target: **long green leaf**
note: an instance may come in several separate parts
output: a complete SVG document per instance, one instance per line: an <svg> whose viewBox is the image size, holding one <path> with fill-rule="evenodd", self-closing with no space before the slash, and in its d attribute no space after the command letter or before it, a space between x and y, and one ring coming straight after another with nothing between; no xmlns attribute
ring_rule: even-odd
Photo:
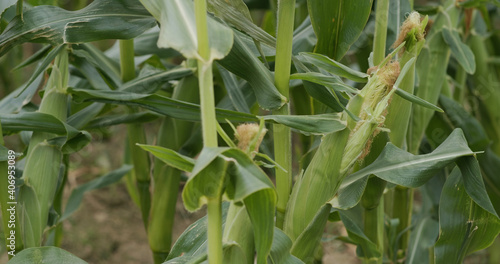
<svg viewBox="0 0 500 264"><path fill-rule="evenodd" d="M148 111L143 111L145 112L141 112L123 115L108 115L93 119L93 120L86 125L86 129L95 128L107 127L121 124L142 123L146 123L151 122L159 118L159 115Z"/></svg>
<svg viewBox="0 0 500 264"><path fill-rule="evenodd" d="M74 99L78 101L92 101L117 104L140 106L160 114L170 116L174 118L192 121L200 121L200 110L199 105L176 100L158 95L138 94L120 91L100 91L80 89L69 88L68 91L73 94ZM250 114L241 113L222 109L216 109L218 122L227 122L226 119L233 122L254 122L258 120L256 117Z"/></svg>
<svg viewBox="0 0 500 264"><path fill-rule="evenodd" d="M349 49L352 44L359 38L367 22L371 12L372 0L338 0L334 1L312 0L307 0L307 4L312 24L318 40L315 52L323 54L333 59L340 61Z"/></svg>
<svg viewBox="0 0 500 264"><path fill-rule="evenodd" d="M457 167L451 174L446 182L442 192L439 209L440 227L440 235L435 247L435 263L441 263L460 264L468 254L487 247L491 244L500 232L500 219L484 210L473 201L467 194L460 172Z"/></svg>
<svg viewBox="0 0 500 264"><path fill-rule="evenodd" d="M164 83L173 80L177 80L192 74L193 70L185 68L174 68L176 69L149 74L145 76L141 76L126 83L121 86L120 90L129 92L134 93L141 93L143 94L148 93L152 93L159 89Z"/></svg>
<svg viewBox="0 0 500 264"><path fill-rule="evenodd" d="M427 181L438 171L445 166L456 160L457 158L465 156L470 156L474 154L467 145L467 142L461 129L455 129L443 144L442 144L431 153L422 155L414 155L400 149L389 143L387 145L377 159L370 165L347 177L340 187L345 187L357 180L372 174L389 182L404 186L411 188L415 188L421 186Z"/></svg>
<svg viewBox="0 0 500 264"><path fill-rule="evenodd" d="M164 162L168 165L183 171L190 172L193 170L195 162L196 161L186 156L180 154L172 150L166 148L155 146L143 145L139 144L140 147L149 152Z"/></svg>
<svg viewBox="0 0 500 264"><path fill-rule="evenodd" d="M342 92L347 92L355 94L359 91L352 87L345 84L337 77L325 75L321 73L313 72L309 72L307 73L298 73L291 75L291 79L299 79L319 84L327 87L335 91Z"/></svg>
<svg viewBox="0 0 500 264"><path fill-rule="evenodd" d="M255 95L260 106L265 109L277 109L284 105L286 98L280 94L275 86L272 74L256 56L254 56L248 46L243 42L243 38L239 36L239 34L235 32L234 37L234 44L230 52L223 60L219 61L219 64L227 70L244 79L250 84L255 93Z"/></svg>
<svg viewBox="0 0 500 264"><path fill-rule="evenodd" d="M362 214L356 214L352 211L345 211L334 209L333 208L332 213L338 213L341 220L345 227L349 237L350 241L358 246L356 250L358 257L368 260L373 261L374 259L378 259L382 256L381 252L377 249L377 245L368 238L365 234L359 223L355 220L360 220Z"/></svg>
<svg viewBox="0 0 500 264"><path fill-rule="evenodd" d="M0 37L0 56L4 54L14 46L28 41L43 42L55 45L59 45L65 43L78 43L87 42L105 39L129 39L137 36L155 25L155 21L142 6L137 0L118 0L114 1L96 0L86 7L77 11L67 11L58 7L52 6L38 6L24 12L24 21L19 15L11 21Z"/></svg>
<svg viewBox="0 0 500 264"><path fill-rule="evenodd" d="M300 53L300 56L304 58L308 62L326 71L341 77L344 77L357 82L366 83L368 80L369 75L352 69L342 64L323 55L314 53Z"/></svg>
<svg viewBox="0 0 500 264"><path fill-rule="evenodd" d="M88 263L70 253L60 248L54 247L36 247L22 250L22 251L9 261L9 264L38 264L47 263L70 264L86 264Z"/></svg>
<svg viewBox="0 0 500 264"><path fill-rule="evenodd" d="M411 234L406 263L409 264L425 264L429 263L430 257L430 250L436 242L439 232L439 226L437 221L430 218L424 218L417 223L415 228Z"/></svg>
<svg viewBox="0 0 500 264"><path fill-rule="evenodd" d="M392 144L388 143L378 158L370 165L348 176L342 183L340 189L340 194L338 200L334 202L334 206L338 208L347 209L354 207L359 201L366 186L366 179L369 175L373 174L380 178L392 183L412 188L418 187L424 184L434 176L438 171L462 157L467 156L471 156L475 153L467 146L467 142L461 129L455 129L449 137L437 148L432 153L420 155L413 155L396 147Z"/></svg>
<svg viewBox="0 0 500 264"><path fill-rule="evenodd" d="M12 114L20 112L23 106L27 105L35 94L42 80L42 76L40 75L30 84L24 84L20 87L15 90L11 93L0 100L0 113L5 114Z"/></svg>
<svg viewBox="0 0 500 264"><path fill-rule="evenodd" d="M173 48L178 51L187 58L193 58L202 59L198 53L198 41L196 35L196 26L193 1L177 0L139 0L160 23L160 34L158 42L158 47L163 48ZM231 29L223 25L212 18L208 16L208 31L210 50L210 56L209 61L224 58L231 49L233 42L233 33Z"/></svg>
<svg viewBox="0 0 500 264"><path fill-rule="evenodd" d="M278 228L274 228L274 234L273 241L271 251L269 257L268 263L279 264L303 264L304 262L294 256L290 252L291 248L293 244L289 237L281 230Z"/></svg>
<svg viewBox="0 0 500 264"><path fill-rule="evenodd" d="M331 204L324 204L320 209L306 228L298 237L294 242L291 251L292 254L300 259L306 263L311 263L314 259L314 254L320 244L321 238L321 234L323 234L325 226L329 216L331 208Z"/></svg>
<svg viewBox="0 0 500 264"><path fill-rule="evenodd" d="M471 156L460 158L457 164L460 169L462 175L465 188L466 192L473 201L484 210L497 217L498 216L489 198L483 181L479 164L475 157Z"/></svg>
<svg viewBox="0 0 500 264"><path fill-rule="evenodd" d="M250 12L247 7L243 0L208 0L208 11L213 13L217 16L228 22L233 25L238 29L246 33L250 36L257 41L265 44L271 47L276 47L276 39L269 34L265 31L253 23L252 18Z"/></svg>
<svg viewBox="0 0 500 264"><path fill-rule="evenodd" d="M13 133L23 131L42 131L60 135L63 137L51 139L51 143L62 147L64 153L71 153L79 150L89 143L91 139L91 137L89 133L85 131L80 131L61 121L52 115L36 112L26 112L13 115L12 114L0 115L0 120L2 124L3 131L7 133Z"/></svg>
<svg viewBox="0 0 500 264"><path fill-rule="evenodd" d="M452 53L455 57L459 63L464 69L467 73L472 74L475 72L476 66L475 59L474 55L472 51L467 45L462 42L458 32L454 30L451 30L444 26L442 32L444 40L449 46Z"/></svg>
<svg viewBox="0 0 500 264"><path fill-rule="evenodd" d="M306 135L322 135L342 130L347 126L347 122L341 120L341 114L337 113L332 114L306 115L269 115L261 117L265 120L285 125L302 133Z"/></svg>
<svg viewBox="0 0 500 264"><path fill-rule="evenodd" d="M236 76L232 74L223 67L218 67L219 72L223 80L226 90L231 101L233 105L237 111L246 113L250 113L250 108L247 103L244 95L239 86Z"/></svg>

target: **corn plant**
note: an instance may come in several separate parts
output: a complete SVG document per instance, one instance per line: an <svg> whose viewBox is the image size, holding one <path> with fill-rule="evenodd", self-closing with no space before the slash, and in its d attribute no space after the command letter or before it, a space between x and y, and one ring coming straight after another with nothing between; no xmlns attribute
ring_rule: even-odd
<svg viewBox="0 0 500 264"><path fill-rule="evenodd" d="M66 3L16 0L0 4L0 58L2 69L33 67L33 73L26 78L17 73L2 80L4 98L0 100L0 132L15 143L0 139L0 200L6 249L11 263L87 263L60 247L64 237L62 223L77 210L85 193L113 184L124 184L141 215L154 263L322 263L325 228L332 221L344 227L348 235L335 238L357 246L356 254L362 263L463 263L470 254L487 254L489 263L499 263L500 203L500 149L498 15L500 5L497 0L454 0L432 1L394 0L121 0ZM92 134L122 124L127 127L123 166L75 188L65 202L64 195L71 155L92 142ZM206 210L206 216L192 224L175 242L173 237L178 191L182 186L182 203L188 211ZM38 51L23 61L16 56L27 43L42 43ZM98 49L91 41L117 41L109 49ZM157 123L158 132L144 123ZM24 146L12 151L11 146Z"/></svg>

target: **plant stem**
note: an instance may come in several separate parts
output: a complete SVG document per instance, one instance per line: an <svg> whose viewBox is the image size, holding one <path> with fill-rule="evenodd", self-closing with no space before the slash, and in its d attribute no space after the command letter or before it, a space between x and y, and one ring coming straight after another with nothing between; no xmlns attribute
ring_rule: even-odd
<svg viewBox="0 0 500 264"><path fill-rule="evenodd" d="M121 78L123 82L127 82L135 78L135 73L134 50L134 44L133 39L129 39L131 40L119 40L120 52L120 60Z"/></svg>
<svg viewBox="0 0 500 264"><path fill-rule="evenodd" d="M393 218L396 218L400 220L400 223L397 228L397 234L404 232L401 236L398 249L405 250L408 246L408 242L410 233L409 230L404 230L411 225L412 212L413 208L414 189L397 186L394 192L394 201L399 201L394 203L393 214L394 212ZM403 254L405 252L397 252Z"/></svg>
<svg viewBox="0 0 500 264"><path fill-rule="evenodd" d="M204 147L218 147L217 136L217 123L215 111L215 107L213 86L212 63L210 59L210 51L207 22L207 14L206 0L195 0L195 12L197 32L198 48L198 52L201 58L197 61L198 69L198 74L200 94L201 118ZM208 256L209 264L217 264L222 263L223 256L222 241L222 221L221 200L222 192L215 198L208 199Z"/></svg>
<svg viewBox="0 0 500 264"><path fill-rule="evenodd" d="M208 200L208 253L209 251L208 258L210 264L221 264L223 259L222 238L222 213L221 198L219 197L217 198L213 198Z"/></svg>
<svg viewBox="0 0 500 264"><path fill-rule="evenodd" d="M204 145L206 147L218 147L217 139L216 120L213 84L212 63L210 60L210 50L208 34L206 7L206 0L195 0L195 11L197 31L198 47L198 52L201 58L198 62L198 71L200 94L200 101L202 118L202 125Z"/></svg>
<svg viewBox="0 0 500 264"><path fill-rule="evenodd" d="M151 204L151 196L149 190L150 185L149 164L148 154L135 144L140 143L146 143L146 136L143 128L141 124L129 124L127 127L128 141L132 163L134 166L134 171L137 182L138 193L139 197L141 213L145 229L147 229L149 215ZM120 58L121 78L124 83L135 78L134 46L133 38L129 40L119 40L120 50ZM130 112L136 112L139 110L131 107Z"/></svg>
<svg viewBox="0 0 500 264"><path fill-rule="evenodd" d="M462 104L466 94L467 93L466 88L466 84L467 74L463 68L462 66L458 65L457 68L456 75L455 79L459 85L458 89L455 89L453 96L454 99L458 102Z"/></svg>
<svg viewBox="0 0 500 264"><path fill-rule="evenodd" d="M295 0L278 0L278 17L277 38L275 76L275 84L279 92L288 99L292 49L293 30L295 11ZM291 133L288 127L281 125L273 125L274 145L274 149L275 161L288 171L286 172L276 169L276 183L278 199L277 206L277 216L276 227L283 229L284 217L292 185L292 162ZM289 115L289 104L287 103L280 109L274 111L273 114L278 115Z"/></svg>
<svg viewBox="0 0 500 264"><path fill-rule="evenodd" d="M374 55L373 60L375 66L381 63L385 57L386 42L387 34L388 15L389 7L389 0L378 0L376 8L376 22L374 40L374 44L373 49Z"/></svg>

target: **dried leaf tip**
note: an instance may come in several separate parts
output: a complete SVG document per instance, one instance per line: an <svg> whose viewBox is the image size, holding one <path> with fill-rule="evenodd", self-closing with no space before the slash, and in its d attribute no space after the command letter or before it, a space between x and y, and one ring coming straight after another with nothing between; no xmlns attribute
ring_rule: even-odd
<svg viewBox="0 0 500 264"><path fill-rule="evenodd" d="M405 48L406 50L410 49L418 42L424 40L425 36L425 29L428 21L428 17L422 18L418 12L412 12L405 21L402 26L398 38L395 42L392 47L395 48L402 44L402 43L406 41Z"/></svg>
<svg viewBox="0 0 500 264"><path fill-rule="evenodd" d="M261 131L260 125L253 123L249 123L245 124L242 124L237 127L236 131L235 136L238 141L238 148L244 151L257 151L267 131L264 127ZM252 150L248 148L254 146Z"/></svg>

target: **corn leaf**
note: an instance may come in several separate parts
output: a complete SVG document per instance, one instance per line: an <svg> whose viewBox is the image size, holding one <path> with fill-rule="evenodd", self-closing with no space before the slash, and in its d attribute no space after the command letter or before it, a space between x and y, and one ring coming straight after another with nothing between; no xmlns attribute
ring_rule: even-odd
<svg viewBox="0 0 500 264"><path fill-rule="evenodd" d="M99 128L113 126L121 124L142 123L148 123L158 119L160 115L147 111L143 111L145 112L141 112L123 115L108 115L100 117L94 119L86 125L86 129Z"/></svg>
<svg viewBox="0 0 500 264"><path fill-rule="evenodd" d="M177 240L173 246L171 251L166 260L172 260L179 257L183 256L192 257L197 255L202 254L207 252L207 233L208 225L207 216L204 216L188 227L181 235ZM225 225L229 203L225 201L222 205L222 225L224 228Z"/></svg>
<svg viewBox="0 0 500 264"><path fill-rule="evenodd" d="M293 244L289 237L281 230L278 228L274 228L274 234L272 246L268 261L268 263L279 264L303 264L304 262L291 254L290 251Z"/></svg>
<svg viewBox="0 0 500 264"><path fill-rule="evenodd" d="M487 3L491 3L496 5L496 6L500 7L500 1L498 0L464 0L466 1L459 2L458 5L462 7L467 8L480 7L486 5Z"/></svg>
<svg viewBox="0 0 500 264"><path fill-rule="evenodd" d="M280 94L274 84L273 76L271 73L257 57L255 57L247 45L243 41L239 34L235 32L234 37L234 44L229 54L218 63L227 70L247 81L253 89L258 102L262 108L270 110L280 108L286 102L286 98Z"/></svg>
<svg viewBox="0 0 500 264"><path fill-rule="evenodd" d="M314 259L314 254L320 244L322 235L329 215L330 215L331 205L325 203L320 209L306 228L297 238L294 242L291 251L292 254L306 263L311 263Z"/></svg>
<svg viewBox="0 0 500 264"><path fill-rule="evenodd" d="M59 45L50 51L47 55L39 64L35 70L36 71L32 74L25 87L20 93L24 92L24 89L26 89L31 85L33 81L39 77L49 66L52 62L65 46L63 45Z"/></svg>
<svg viewBox="0 0 500 264"><path fill-rule="evenodd" d="M92 66L100 73L103 78L110 81L110 84L116 87L121 86L122 82L120 75L120 67L118 62L111 59L95 46L91 44L87 43L76 45L71 45L71 54L83 59Z"/></svg>
<svg viewBox="0 0 500 264"><path fill-rule="evenodd" d="M484 210L498 218L498 216L489 198L483 181L479 164L475 157L471 156L463 157L458 160L457 164L460 169L462 176L466 192L473 201Z"/></svg>
<svg viewBox="0 0 500 264"><path fill-rule="evenodd" d="M222 78L227 92L230 99L235 109L239 112L250 113L250 108L246 102L245 96L241 90L237 81L236 77L224 68L222 67L217 67Z"/></svg>
<svg viewBox="0 0 500 264"><path fill-rule="evenodd" d="M106 187L117 182L131 170L132 166L125 164L120 168L107 174L97 178L87 183L81 185L74 189L71 194L68 200L63 214L58 221L61 222L69 217L77 210L81 203L86 192Z"/></svg>
<svg viewBox="0 0 500 264"><path fill-rule="evenodd" d="M338 213L340 219L344 225L346 229L350 241L358 246L356 252L359 257L364 259L373 261L374 259L378 259L382 257L381 252L377 249L377 245L368 238L364 233L362 227L354 220L360 219L361 214L356 215L354 211L344 211L336 209L332 209L331 214ZM332 216L329 217L332 218Z"/></svg>
<svg viewBox="0 0 500 264"><path fill-rule="evenodd" d="M442 192L439 209L440 229L440 235L435 247L435 259L436 263L444 263L457 264L462 263L465 257L469 254L487 247L491 244L500 232L500 221L497 216L493 215L480 207L470 198L466 191L463 181L464 177L460 175L460 171L457 167L448 178Z"/></svg>
<svg viewBox="0 0 500 264"><path fill-rule="evenodd" d="M74 11L67 11L58 7L52 6L38 6L24 12L24 21L18 15L12 20L0 36L0 56L4 54L14 46L27 42L41 42L48 43L52 45L59 45L65 43L78 43L87 42L105 39L129 39L137 36L155 25L155 21L142 6L137 0L122 0L112 1L96 0L86 7L80 10Z"/></svg>
<svg viewBox="0 0 500 264"><path fill-rule="evenodd" d="M16 264L48 263L69 264L86 264L88 263L72 254L60 248L54 247L35 247L33 248L28 248L23 250L10 260L9 263Z"/></svg>
<svg viewBox="0 0 500 264"><path fill-rule="evenodd" d="M312 24L318 40L315 52L323 54L335 60L340 61L349 49L352 44L359 38L367 22L371 12L372 0L341 0L335 1L307 0L307 4Z"/></svg>
<svg viewBox="0 0 500 264"><path fill-rule="evenodd" d="M336 112L340 112L344 110L346 105L348 101L338 93L322 85L304 80L303 84L306 91L310 96L332 109ZM300 74L306 74L311 72L311 69L310 69L295 57L292 57L295 66L297 70Z"/></svg>
<svg viewBox="0 0 500 264"><path fill-rule="evenodd" d="M285 125L293 129L297 130L301 133L307 135L322 135L342 130L347 126L347 122L341 120L341 114L337 113L331 114L307 115L269 115L261 117L265 120Z"/></svg>
<svg viewBox="0 0 500 264"><path fill-rule="evenodd" d="M467 45L462 42L458 32L454 30L451 30L446 27L443 27L442 32L444 40L449 46L452 53L459 63L467 73L472 74L475 72L476 66L475 59L474 55L472 51Z"/></svg>
<svg viewBox="0 0 500 264"><path fill-rule="evenodd" d="M423 185L435 175L438 171L462 157L471 156L475 153L468 146L464 135L461 129L455 129L449 137L437 148L432 153L420 155L413 155L396 147L389 142L378 158L370 165L350 175L342 182L339 200L334 206L340 208L346 209L351 208L358 203L366 184L362 182L355 182L363 179L372 174L389 182L411 188L415 188ZM477 188L472 186L478 184L477 174L467 174L466 177L472 177L471 181L471 188ZM481 197L481 199L486 199L482 194L475 197ZM475 190L481 192L481 190Z"/></svg>
<svg viewBox="0 0 500 264"><path fill-rule="evenodd" d="M213 13L238 29L244 32L250 36L259 43L263 43L271 47L276 47L276 39L268 33L253 23L252 18L250 12L248 8L243 0L232 0L228 1L224 0L207 0L207 5L208 11Z"/></svg>
<svg viewBox="0 0 500 264"><path fill-rule="evenodd" d="M292 54L297 55L301 52L312 52L317 43L317 39L312 25L310 17L307 17L302 23L301 25L296 28L294 32L293 41Z"/></svg>
<svg viewBox="0 0 500 264"><path fill-rule="evenodd" d="M23 112L25 113L15 114L0 115L0 119L4 132L9 133L14 133L24 131L42 131L61 135L61 137L51 139L51 143L62 147L64 153L71 153L79 150L85 146L90 142L91 138L89 133L85 131L80 131L73 127L61 121L52 115L36 112Z"/></svg>
<svg viewBox="0 0 500 264"><path fill-rule="evenodd" d="M347 177L341 187L345 187L353 182L369 175L373 174L389 182L412 188L418 187L422 185L427 181L438 171L455 160L459 157L470 156L474 154L468 146L465 138L461 129L455 129L451 135L447 139L447 140L431 153L422 155L414 155L399 149L390 143L386 146L379 157L370 165Z"/></svg>
<svg viewBox="0 0 500 264"><path fill-rule="evenodd" d="M158 95L138 94L121 91L102 91L68 88L68 92L72 93L74 99L79 102L86 101L93 101L107 103L140 106L160 114L170 116L174 118L192 121L200 121L200 114L199 105L176 100L166 97ZM253 115L221 109L216 109L217 117L217 121L225 123L226 119L233 122L248 122L257 121L257 118Z"/></svg>
<svg viewBox="0 0 500 264"><path fill-rule="evenodd" d="M410 242L408 248L407 258L405 263L410 264L420 264L429 263L430 257L430 250L434 245L438 237L439 231L439 225L437 221L431 218L427 217L420 220L416 225L411 234L410 238Z"/></svg>
<svg viewBox="0 0 500 264"><path fill-rule="evenodd" d="M452 99L442 95L439 98L439 102L445 111L446 115L453 126L460 128L463 130L468 143L472 150L477 151L482 151L486 149L490 141L485 131L480 122L464 109L465 108Z"/></svg>
<svg viewBox="0 0 500 264"><path fill-rule="evenodd" d="M353 81L363 83L367 83L369 75L352 69L342 64L323 55L314 53L308 53L304 52L300 54L300 58L305 58L301 60L304 60L326 71L341 77L344 77Z"/></svg>
<svg viewBox="0 0 500 264"><path fill-rule="evenodd" d="M337 77L325 75L321 73L313 72L309 72L307 73L297 73L290 76L290 79L299 79L312 82L318 84L325 86L335 91L340 92L346 92L355 94L358 93L358 90L344 83Z"/></svg>
<svg viewBox="0 0 500 264"><path fill-rule="evenodd" d="M193 1L177 0L140 0L144 7L160 22L160 33L158 43L158 47L163 48L172 48L178 51L187 58L194 58L201 59L198 53L198 44ZM231 29L223 25L212 18L208 16L208 33L211 53L210 54L209 62L218 59L224 58L230 51L233 43L233 33Z"/></svg>
<svg viewBox="0 0 500 264"><path fill-rule="evenodd" d="M171 70L165 71L156 72L145 76L140 76L122 85L119 89L126 92L148 94L156 92L159 88L167 82L174 80L178 80L189 75L193 74L193 70L186 68L176 68Z"/></svg>
<svg viewBox="0 0 500 264"><path fill-rule="evenodd" d="M21 63L16 66L13 70L13 71L18 70L27 66L46 57L50 51L51 51L52 47L51 45L46 45L43 47L27 59L25 60Z"/></svg>
<svg viewBox="0 0 500 264"><path fill-rule="evenodd" d="M170 149L157 146L146 145L138 144L140 147L149 152L159 159L166 163L166 164L170 166L178 169L182 171L191 172L193 169L196 161L190 158Z"/></svg>
<svg viewBox="0 0 500 264"><path fill-rule="evenodd" d="M40 75L32 81L31 84L24 84L0 100L0 114L12 114L20 112L22 108L30 102L32 98L35 94L42 80L42 75Z"/></svg>

